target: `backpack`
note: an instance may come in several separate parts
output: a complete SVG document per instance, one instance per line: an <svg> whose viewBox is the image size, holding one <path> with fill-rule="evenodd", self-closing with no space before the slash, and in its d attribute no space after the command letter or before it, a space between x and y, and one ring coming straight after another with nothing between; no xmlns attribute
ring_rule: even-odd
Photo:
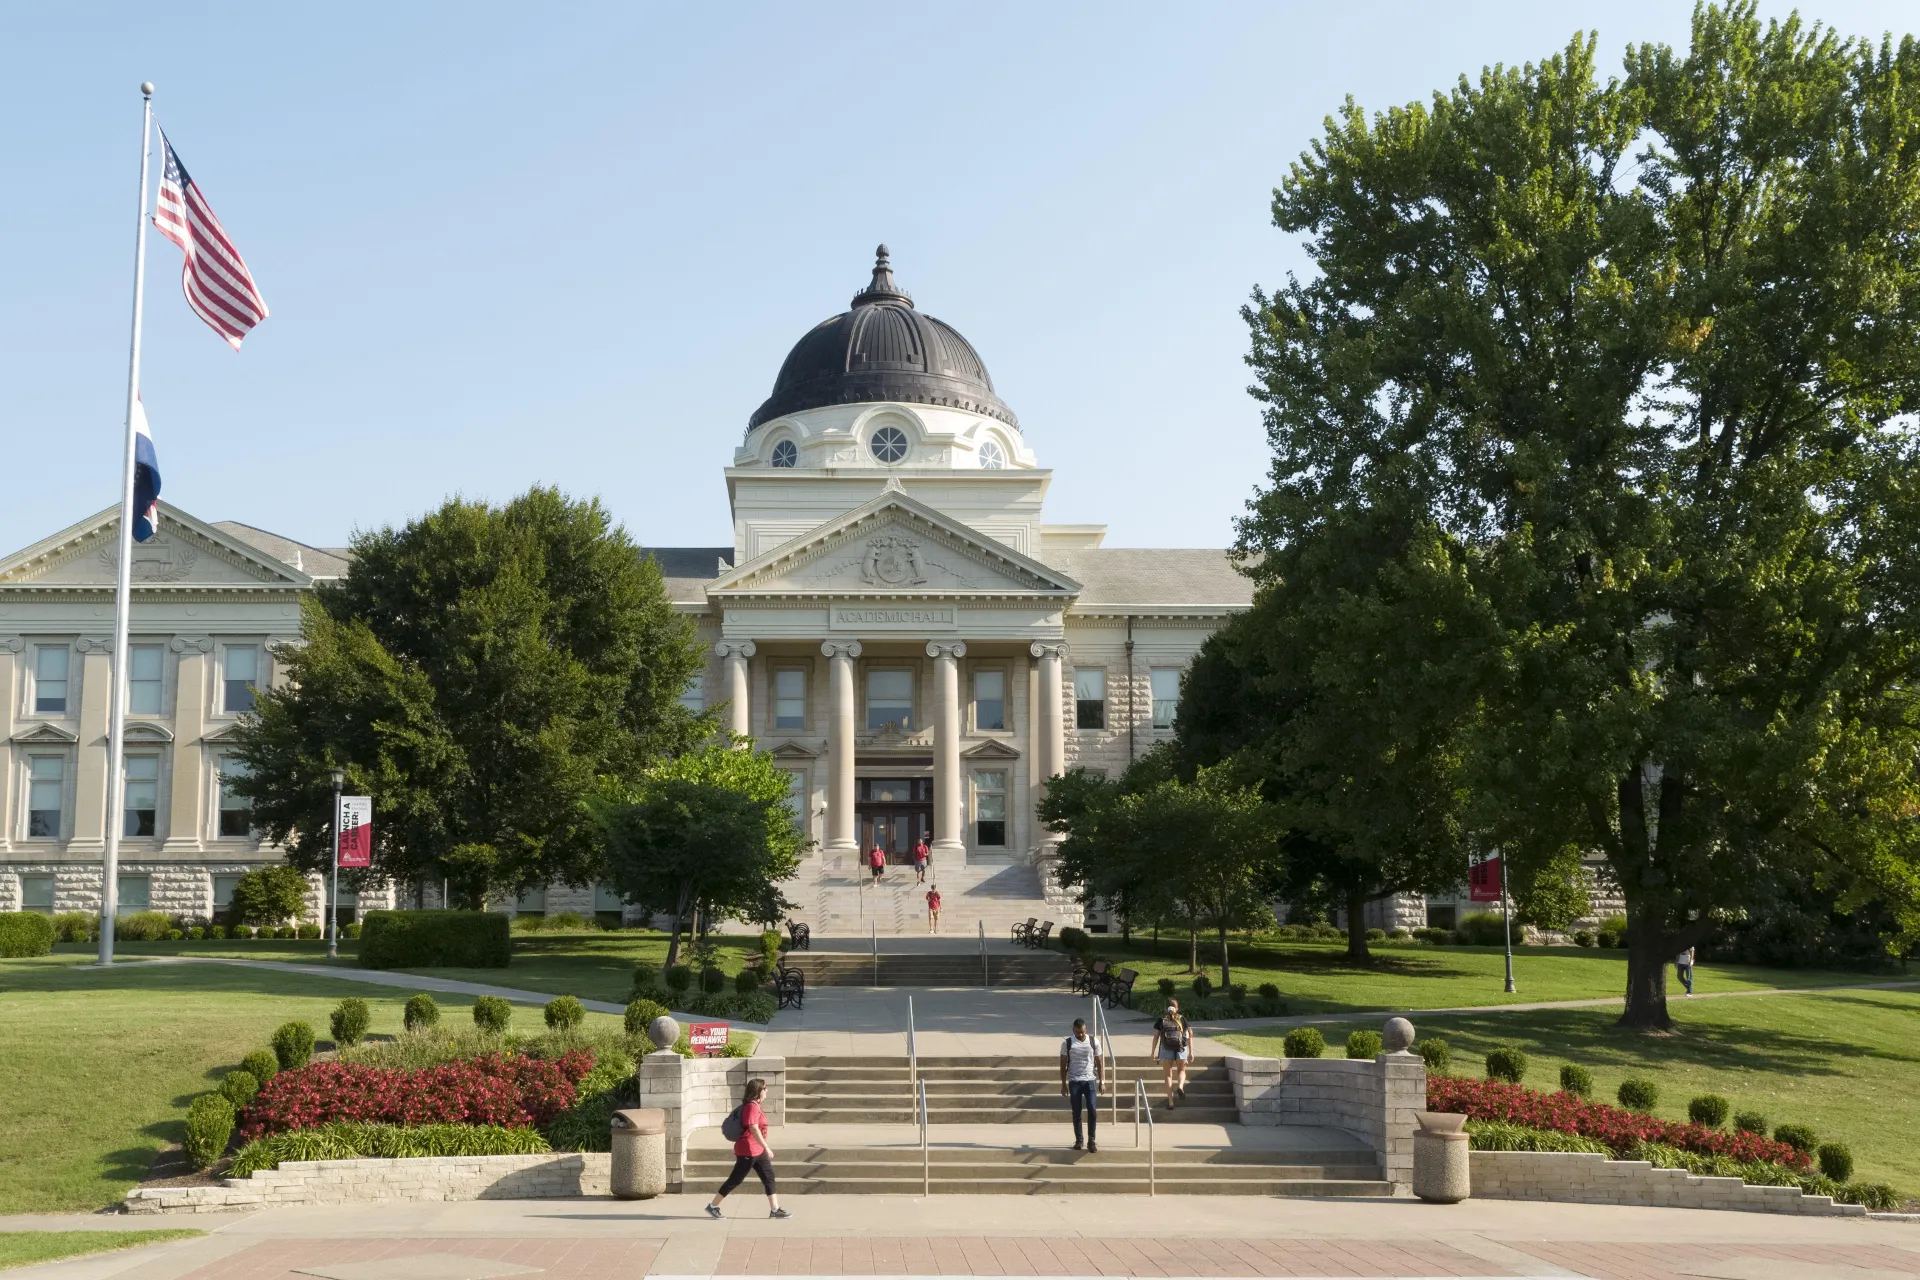
<svg viewBox="0 0 1920 1280"><path fill-rule="evenodd" d="M1177 1016L1163 1015L1159 1023L1160 1039L1163 1048L1176 1052L1184 1048L1184 1025Z"/></svg>
<svg viewBox="0 0 1920 1280"><path fill-rule="evenodd" d="M744 1108L744 1104L730 1113L721 1123L720 1128L723 1137L731 1142L737 1142L744 1138L746 1132L742 1115Z"/></svg>

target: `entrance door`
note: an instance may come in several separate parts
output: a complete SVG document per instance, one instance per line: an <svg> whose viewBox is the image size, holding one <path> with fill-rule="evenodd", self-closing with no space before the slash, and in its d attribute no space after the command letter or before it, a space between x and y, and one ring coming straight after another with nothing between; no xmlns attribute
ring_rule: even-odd
<svg viewBox="0 0 1920 1280"><path fill-rule="evenodd" d="M909 863L916 843L923 837L932 840L932 781L929 777L899 779L860 779L857 788L857 808L862 853L879 846L891 863Z"/></svg>

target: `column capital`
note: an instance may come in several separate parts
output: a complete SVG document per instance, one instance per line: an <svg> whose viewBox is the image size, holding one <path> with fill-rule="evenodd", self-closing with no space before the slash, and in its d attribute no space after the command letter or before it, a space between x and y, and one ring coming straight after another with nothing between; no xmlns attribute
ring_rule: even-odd
<svg viewBox="0 0 1920 1280"><path fill-rule="evenodd" d="M1065 641L1053 642L1034 641L1030 644L1029 653L1035 658L1055 658L1065 661L1070 657L1070 647Z"/></svg>
<svg viewBox="0 0 1920 1280"><path fill-rule="evenodd" d="M723 640L714 644L713 648L716 655L722 658L738 657L751 658L758 651L753 640Z"/></svg>
<svg viewBox="0 0 1920 1280"><path fill-rule="evenodd" d="M822 643L821 650L823 656L830 658L839 658L856 659L860 657L863 650L860 642L856 640L850 641L826 641Z"/></svg>
<svg viewBox="0 0 1920 1280"><path fill-rule="evenodd" d="M926 645L926 653L930 658L941 659L958 659L966 656L967 648L963 641L948 642L930 641Z"/></svg>

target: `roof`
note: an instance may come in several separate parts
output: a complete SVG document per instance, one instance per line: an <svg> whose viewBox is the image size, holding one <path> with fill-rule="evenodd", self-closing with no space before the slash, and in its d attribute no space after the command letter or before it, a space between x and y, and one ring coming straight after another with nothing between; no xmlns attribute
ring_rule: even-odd
<svg viewBox="0 0 1920 1280"><path fill-rule="evenodd" d="M1126 607L1144 611L1183 610L1211 606L1239 610L1251 607L1254 583L1236 569L1229 551L1209 548L1081 548L1049 553L1048 561L1084 584L1073 609L1079 613Z"/></svg>
<svg viewBox="0 0 1920 1280"><path fill-rule="evenodd" d="M298 542L259 528L236 521L216 521L213 526L232 537L288 565L296 567L316 579L325 579L343 577L352 559L350 548L321 548Z"/></svg>
<svg viewBox="0 0 1920 1280"><path fill-rule="evenodd" d="M660 565L669 601L677 604L706 604L705 585L731 570L734 550L731 546L718 547L651 547L642 549Z"/></svg>

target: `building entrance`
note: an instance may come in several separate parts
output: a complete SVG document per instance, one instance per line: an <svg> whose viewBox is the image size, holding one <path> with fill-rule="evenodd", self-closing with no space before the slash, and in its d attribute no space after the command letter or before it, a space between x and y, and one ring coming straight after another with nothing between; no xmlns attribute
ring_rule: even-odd
<svg viewBox="0 0 1920 1280"><path fill-rule="evenodd" d="M889 863L911 863L914 846L924 837L930 842L933 835L933 779L922 777L896 779L864 778L857 780L856 795L860 848L863 854L877 846L882 849Z"/></svg>

